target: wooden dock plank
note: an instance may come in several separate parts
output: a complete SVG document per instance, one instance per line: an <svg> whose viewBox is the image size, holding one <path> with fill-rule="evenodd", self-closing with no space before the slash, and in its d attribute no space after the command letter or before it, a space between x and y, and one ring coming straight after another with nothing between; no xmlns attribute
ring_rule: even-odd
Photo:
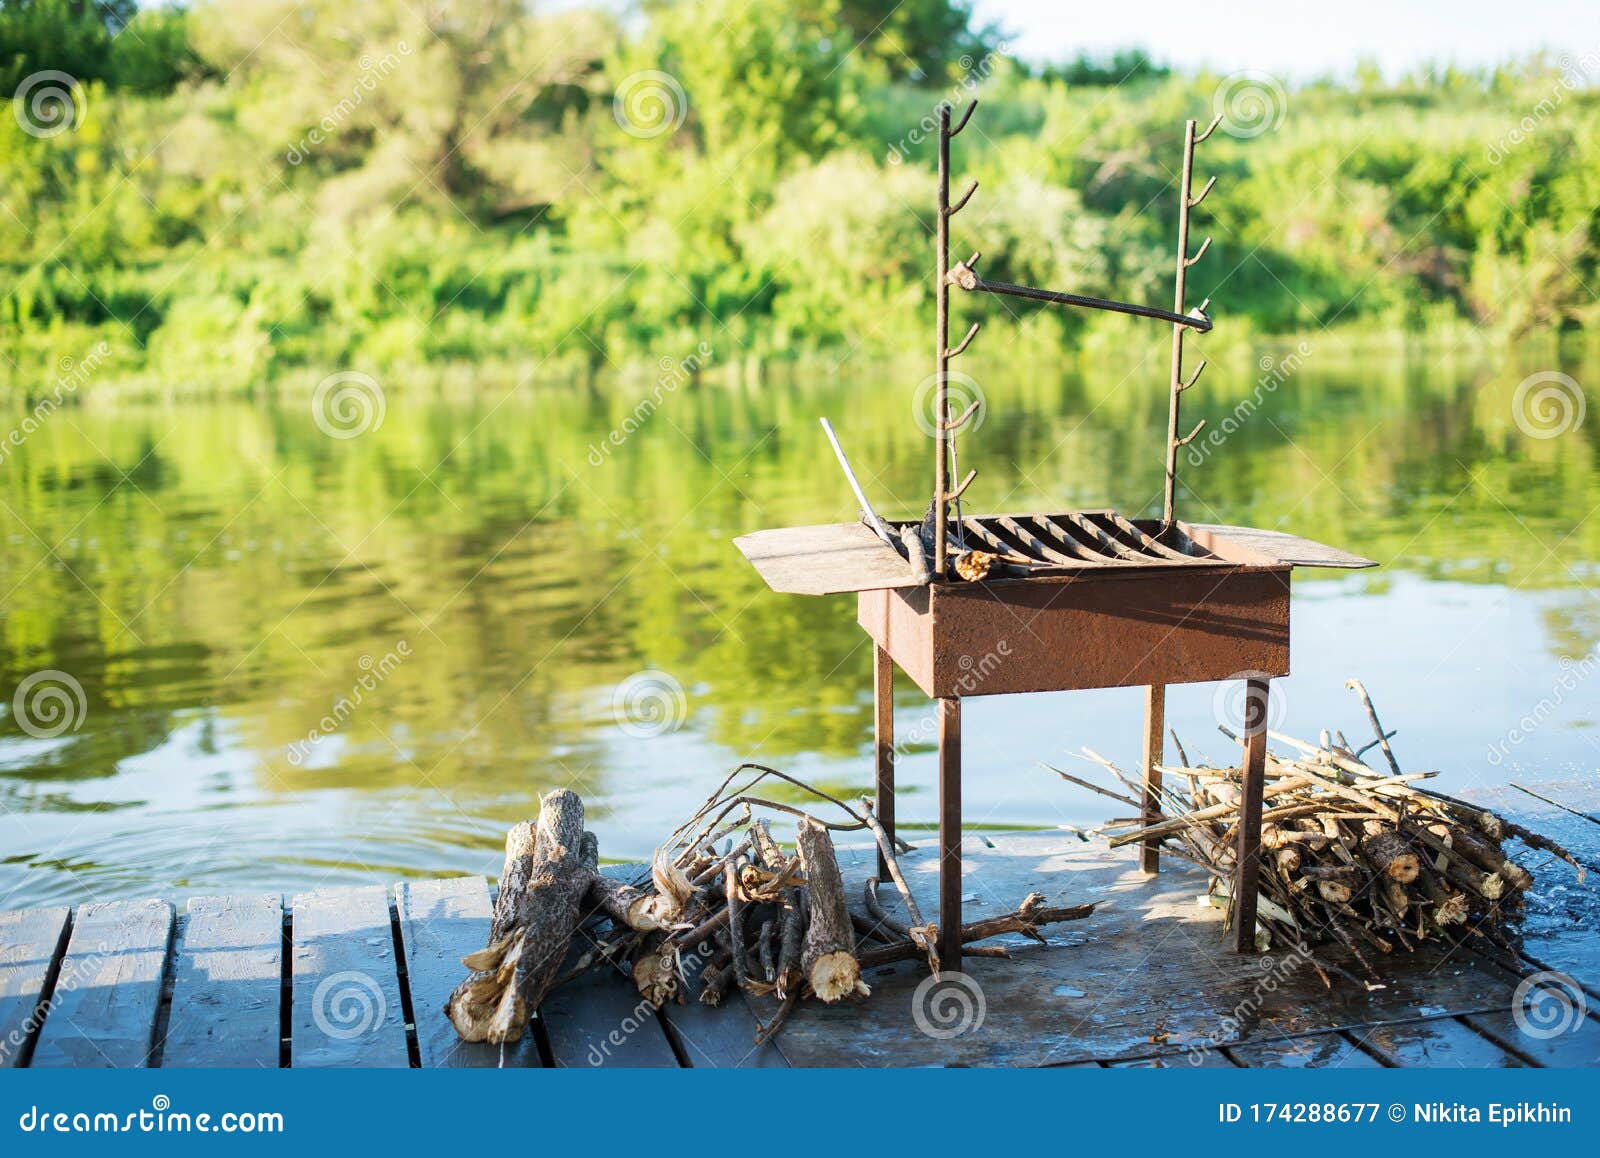
<svg viewBox="0 0 1600 1158"><path fill-rule="evenodd" d="M322 889L294 897L291 905L292 969L291 1062L294 1067L339 1067L392 1068L410 1065L387 892L380 886Z"/></svg>
<svg viewBox="0 0 1600 1158"><path fill-rule="evenodd" d="M683 1004L670 1003L661 1009L660 1015L676 1038L683 1056L690 1066L697 1068L788 1068L789 1064L777 1039L756 1046L754 1036L760 1025L755 1012L742 993L730 993L721 1005L714 1007L699 1002L701 987L698 969L692 969Z"/></svg>
<svg viewBox="0 0 1600 1158"><path fill-rule="evenodd" d="M78 909L66 952L30 1064L36 1068L79 1067L110 1068L146 1067L150 1064L162 985L175 919L173 907L161 900L85 904Z"/></svg>
<svg viewBox="0 0 1600 1158"><path fill-rule="evenodd" d="M0 1067L16 1067L23 1064L41 1024L40 1007L46 996L46 986L66 947L70 910L65 906L0 913Z"/></svg>
<svg viewBox="0 0 1600 1158"><path fill-rule="evenodd" d="M1585 1017L1568 1030L1547 1038L1522 1031L1511 1012L1507 1010L1491 1013L1463 1015L1462 1021L1503 1047L1530 1059L1537 1065L1562 1068L1591 1067L1600 1066L1600 1025L1591 1017Z"/></svg>
<svg viewBox="0 0 1600 1158"><path fill-rule="evenodd" d="M630 975L620 968L613 971L591 970L559 987L545 999L539 1012L555 1066L564 1067L672 1068L681 1065L656 1010L641 997ZM602 871L613 878L630 882L648 879L648 867L637 863L606 866ZM585 926L576 933L568 958L569 965L594 945L592 928Z"/></svg>
<svg viewBox="0 0 1600 1158"><path fill-rule="evenodd" d="M1373 1027L1349 1031L1353 1037L1397 1068L1517 1068L1527 1063L1453 1016L1417 1022Z"/></svg>
<svg viewBox="0 0 1600 1158"><path fill-rule="evenodd" d="M462 1042L443 1010L449 995L466 974L460 958L484 948L492 921L492 906L486 881L481 876L397 883L396 898L421 1067L425 1068L494 1067L537 1067L542 1065L535 1033L530 1029L519 1043L505 1047Z"/></svg>
<svg viewBox="0 0 1600 1158"><path fill-rule="evenodd" d="M239 896L200 896L188 900L188 918L174 956L174 981L171 1009L161 1057L162 1067L278 1068L281 1050L283 903L276 893Z"/></svg>
<svg viewBox="0 0 1600 1158"><path fill-rule="evenodd" d="M1318 1068L1365 1069L1382 1068L1381 1064L1352 1041L1335 1032L1280 1040L1241 1044L1228 1047L1228 1051L1239 1064L1251 1068L1275 1067L1290 1068Z"/></svg>

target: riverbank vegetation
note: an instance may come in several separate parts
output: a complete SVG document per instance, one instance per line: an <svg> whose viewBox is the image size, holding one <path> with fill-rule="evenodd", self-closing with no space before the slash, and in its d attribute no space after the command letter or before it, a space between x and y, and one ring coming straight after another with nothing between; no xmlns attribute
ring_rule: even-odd
<svg viewBox="0 0 1600 1158"><path fill-rule="evenodd" d="M351 370L397 384L497 362L526 377L585 374L609 365L686 358L705 344L718 371L753 359L898 355L926 346L932 151L926 135L939 101L983 100L957 164L982 187L954 231L961 251L983 250L989 277L1161 303L1170 293L1174 171L1184 118L1228 117L1201 157L1219 185L1195 218L1216 243L1190 281L1234 340L1331 328L1392 335L1565 333L1600 323L1600 56L1528 60L1485 72L1440 69L1389 79L1370 71L1291 87L1268 75L1179 75L1136 52L1046 66L1021 61L1001 28L981 28L952 0L646 1L638 11L486 0L353 5L326 0L202 0L190 9L64 0L0 3L0 79L17 100L0 122L0 388L15 399L36 397L104 341L111 353L80 393L244 394ZM1024 338L1052 344L1080 328L1115 323L1021 311Z"/></svg>

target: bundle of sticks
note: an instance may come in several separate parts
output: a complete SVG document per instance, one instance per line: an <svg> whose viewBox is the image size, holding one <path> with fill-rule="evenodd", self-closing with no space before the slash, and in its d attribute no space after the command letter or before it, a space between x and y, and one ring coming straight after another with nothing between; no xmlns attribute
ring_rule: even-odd
<svg viewBox="0 0 1600 1158"><path fill-rule="evenodd" d="M582 801L568 790L545 796L538 820L513 826L487 947L463 960L471 974L454 991L445 1009L463 1040L501 1043L519 1040L532 1013L553 988L589 969L625 966L642 996L655 1005L693 1000L717 1006L735 990L778 1000L777 1011L757 1033L757 1043L769 1039L805 997L832 1003L870 994L863 970L918 958L938 973L938 927L925 920L897 859L911 847L888 835L865 798L856 807L777 769L743 763L656 851L647 881L621 882L599 872L598 841L584 827ZM892 917L878 895L879 879L869 877L856 911L848 903L832 834L853 831L872 835L909 918ZM1015 932L1043 942L1040 926L1089 917L1094 905L1051 907L1035 892L1008 914L968 923L960 930L963 944ZM812 810L755 793L763 784L783 789L775 794L809 801ZM792 851L774 835L773 818L793 827ZM968 955L1007 956L1004 946L976 946ZM574 933L585 927L582 952L572 949Z"/></svg>
<svg viewBox="0 0 1600 1158"><path fill-rule="evenodd" d="M1374 724L1389 768L1387 774L1365 763L1344 738L1324 733L1315 745L1273 731L1267 735L1288 753L1269 750L1266 762L1256 943L1263 951L1274 943L1301 947L1330 942L1341 944L1371 981L1380 980L1370 955L1410 949L1429 937L1485 936L1503 945L1502 924L1534 882L1532 872L1514 860L1504 845L1513 840L1571 863L1582 880L1585 867L1571 853L1548 838L1476 805L1419 786L1437 772L1402 773L1374 712ZM1161 766L1160 817L1118 818L1101 827L1112 847L1159 841L1163 850L1209 870L1212 901L1225 909L1236 863L1241 791L1239 768L1190 767L1180 742L1181 767ZM1136 795L1109 790L1054 768L1063 778L1140 809L1140 784L1090 749L1084 752Z"/></svg>

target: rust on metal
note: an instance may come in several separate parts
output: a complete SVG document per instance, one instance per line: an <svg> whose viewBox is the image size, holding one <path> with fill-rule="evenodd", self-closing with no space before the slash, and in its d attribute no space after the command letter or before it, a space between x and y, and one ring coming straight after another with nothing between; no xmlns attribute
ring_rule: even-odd
<svg viewBox="0 0 1600 1158"><path fill-rule="evenodd" d="M1219 570L1163 569L1133 575L1097 573L1017 580L864 591L858 597L858 622L920 689L932 698L1219 681L1253 670L1277 677L1289 672L1289 568L1226 565Z"/></svg>

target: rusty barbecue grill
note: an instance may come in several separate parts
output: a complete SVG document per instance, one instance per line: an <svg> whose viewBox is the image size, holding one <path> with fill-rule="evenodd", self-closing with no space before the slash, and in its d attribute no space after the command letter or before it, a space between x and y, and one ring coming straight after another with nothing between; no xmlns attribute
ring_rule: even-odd
<svg viewBox="0 0 1600 1158"><path fill-rule="evenodd" d="M896 667L937 703L939 730L940 959L959 968L961 911L961 700L967 696L1126 686L1146 688L1143 813L1149 821L1160 815L1166 685L1237 679L1246 680L1236 876L1229 886L1234 944L1243 952L1254 945L1269 680L1289 673L1290 573L1295 566L1361 568L1373 561L1286 533L1180 521L1176 516L1178 452L1202 431L1204 419L1181 436L1181 400L1206 367L1203 359L1185 374L1184 337L1212 329L1208 300L1187 306L1187 272L1207 253L1210 237L1190 253L1190 212L1214 190L1216 178L1192 193L1194 152L1219 126L1185 122L1172 310L988 280L978 273L981 254L950 263L950 222L976 194L976 181L954 203L950 199L950 142L964 129L977 106L975 100L955 122L949 105L939 107L935 264L935 457L932 500L921 520L885 520L873 509L830 423L821 423L862 513L858 522L757 531L735 541L774 591L816 595L855 593L860 624L875 643L877 812L890 834L895 825L893 684ZM1162 517L1132 519L1110 509L967 516L961 506L978 472L958 470L957 438L979 410L976 402L957 415L950 406L950 366L979 336L978 322L953 346L950 341L951 289L1134 315L1170 324L1171 346ZM1158 849L1153 841L1141 850L1145 871L1158 871Z"/></svg>

